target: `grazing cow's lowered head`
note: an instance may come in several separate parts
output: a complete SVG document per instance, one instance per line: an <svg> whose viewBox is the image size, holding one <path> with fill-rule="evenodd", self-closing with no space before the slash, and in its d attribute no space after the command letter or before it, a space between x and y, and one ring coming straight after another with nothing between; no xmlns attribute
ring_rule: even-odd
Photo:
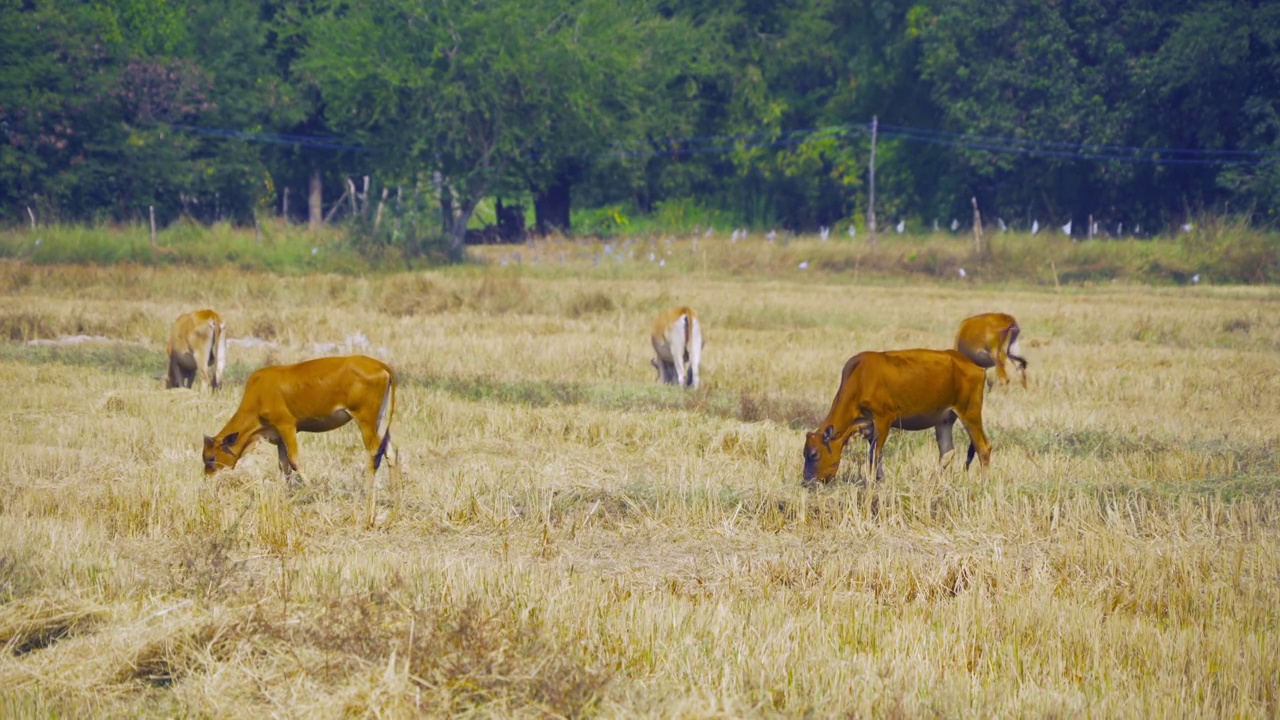
<svg viewBox="0 0 1280 720"><path fill-rule="evenodd" d="M234 449L239 437L239 432L232 432L222 437L204 436L202 455L205 475L212 475L222 469L233 469L236 465L240 456Z"/></svg>

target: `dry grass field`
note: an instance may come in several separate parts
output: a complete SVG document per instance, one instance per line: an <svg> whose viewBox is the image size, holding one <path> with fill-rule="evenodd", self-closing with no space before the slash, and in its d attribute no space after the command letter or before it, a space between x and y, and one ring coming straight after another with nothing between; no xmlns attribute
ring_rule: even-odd
<svg viewBox="0 0 1280 720"><path fill-rule="evenodd" d="M0 716L405 717L409 716L658 717L1277 717L1280 709L1280 291L1272 287L986 286L960 282L854 278L856 273L753 272L750 262L614 263L580 247L515 257L511 248L485 248L487 263L414 274L277 276L221 269L0 265L0 676ZM857 350L948 346L962 317L996 309L1019 318L1032 384L989 391L984 421L994 444L992 468L938 472L931 433L893 434L887 446L885 481L865 482L865 444L852 442L837 480L812 492L801 487L801 443L829 407L843 362ZM254 367L352 351L384 357L399 373L394 434L404 474L385 485L377 526L362 523L364 452L354 427L300 438L304 484L290 489L279 478L272 446L255 446L235 470L204 478L199 441L228 420ZM161 390L164 340L175 316L203 306L221 311L233 339L225 391ZM707 339L699 392L657 385L646 331L651 317L675 303L698 309ZM106 338L56 344L32 342L79 334Z"/></svg>

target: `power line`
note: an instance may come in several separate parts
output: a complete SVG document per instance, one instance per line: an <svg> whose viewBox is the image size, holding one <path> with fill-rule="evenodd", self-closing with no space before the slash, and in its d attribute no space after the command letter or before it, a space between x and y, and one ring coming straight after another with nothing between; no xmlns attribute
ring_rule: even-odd
<svg viewBox="0 0 1280 720"><path fill-rule="evenodd" d="M1088 161L1190 166L1258 166L1280 162L1280 151L1223 149L1161 148L1064 142L965 134L881 123L878 132L887 138L967 150L978 150L996 153ZM816 138L840 138L871 134L870 126L849 124L800 129L782 132L762 132L655 139L635 139L616 141L606 150L566 154L569 158L634 158L666 156L721 154L768 147L793 147ZM273 144L291 145L326 150L368 152L369 148L330 137L257 132L173 124L174 129L210 136Z"/></svg>
<svg viewBox="0 0 1280 720"><path fill-rule="evenodd" d="M366 148L360 145L347 144L338 139L326 137L244 131L183 125L170 125L171 128L202 135L243 140L251 142L300 146L320 149L365 152Z"/></svg>
<svg viewBox="0 0 1280 720"><path fill-rule="evenodd" d="M1063 149L1075 148L1092 153L1103 152L1130 153L1156 153L1165 155L1220 156L1247 156L1251 157L1280 156L1280 151L1246 150L1185 149L1156 147L1143 147L1101 144L1042 141L1025 138L1013 138L977 135L882 124L881 127L893 131L920 137L933 137L954 139L960 142L978 142L998 144L1002 146L1017 147Z"/></svg>

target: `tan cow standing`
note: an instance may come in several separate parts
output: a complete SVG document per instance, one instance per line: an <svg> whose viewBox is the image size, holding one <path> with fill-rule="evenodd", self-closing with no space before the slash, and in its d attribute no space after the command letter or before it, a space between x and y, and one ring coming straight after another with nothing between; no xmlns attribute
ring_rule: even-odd
<svg viewBox="0 0 1280 720"><path fill-rule="evenodd" d="M297 432L328 432L356 420L369 456L368 499L368 522L374 524L376 503L376 473L384 458L393 470L396 465L396 453L391 443L390 428L395 402L394 374L390 367L375 358L354 356L320 358L292 365L262 367L248 377L240 405L233 416L215 436L205 436L202 457L205 473L210 476L222 468L234 468L245 452L261 438L276 445L281 473L288 479L300 470Z"/></svg>
<svg viewBox="0 0 1280 720"><path fill-rule="evenodd" d="M215 390L220 389L226 362L226 324L214 310L204 309L180 315L172 326L167 348L168 368L165 384L165 388L192 387L197 372L206 387Z"/></svg>
<svg viewBox="0 0 1280 720"><path fill-rule="evenodd" d="M678 384L682 386L697 389L700 383L699 368L703 342L699 320L695 312L689 307L676 307L663 312L654 322L651 333L651 340L656 356L650 363L659 371L659 379L665 384Z"/></svg>

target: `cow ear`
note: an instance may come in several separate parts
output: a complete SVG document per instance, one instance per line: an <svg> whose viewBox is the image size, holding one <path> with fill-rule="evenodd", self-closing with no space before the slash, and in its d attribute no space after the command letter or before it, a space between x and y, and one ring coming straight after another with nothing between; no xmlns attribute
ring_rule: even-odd
<svg viewBox="0 0 1280 720"><path fill-rule="evenodd" d="M205 447L209 447L215 444L215 438L207 435L203 436Z"/></svg>
<svg viewBox="0 0 1280 720"><path fill-rule="evenodd" d="M222 446L229 449L238 439L239 434L238 432L234 432L229 434L224 438L222 442Z"/></svg>

